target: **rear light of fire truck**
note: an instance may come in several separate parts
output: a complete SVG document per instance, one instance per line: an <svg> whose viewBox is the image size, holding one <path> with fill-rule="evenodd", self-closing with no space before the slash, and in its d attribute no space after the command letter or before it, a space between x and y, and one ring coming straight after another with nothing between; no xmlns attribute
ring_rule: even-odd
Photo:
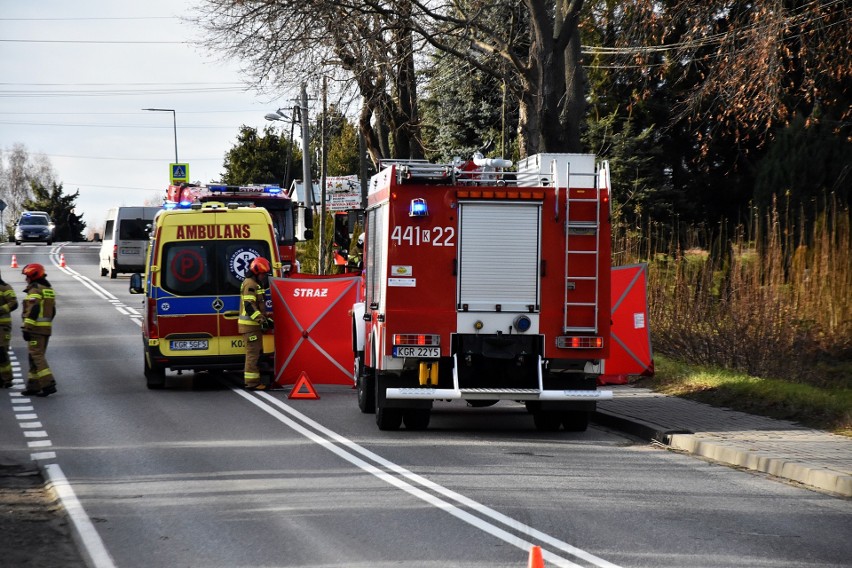
<svg viewBox="0 0 852 568"><path fill-rule="evenodd" d="M392 339L393 345L404 346L440 346L440 335L436 334L393 334Z"/></svg>
<svg viewBox="0 0 852 568"><path fill-rule="evenodd" d="M571 349L599 349L603 347L603 338L599 336L558 336L556 339L556 344L558 348Z"/></svg>

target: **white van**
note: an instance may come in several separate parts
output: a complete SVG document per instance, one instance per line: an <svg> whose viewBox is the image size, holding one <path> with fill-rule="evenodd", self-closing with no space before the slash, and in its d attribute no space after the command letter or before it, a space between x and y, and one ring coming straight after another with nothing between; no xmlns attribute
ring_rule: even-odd
<svg viewBox="0 0 852 568"><path fill-rule="evenodd" d="M155 215L162 209L158 207L138 207L118 207L110 209L107 214L106 223L99 255L101 277L109 274L110 278L116 278L118 273L129 273L140 272L144 270L146 249L149 238L149 234Z"/></svg>

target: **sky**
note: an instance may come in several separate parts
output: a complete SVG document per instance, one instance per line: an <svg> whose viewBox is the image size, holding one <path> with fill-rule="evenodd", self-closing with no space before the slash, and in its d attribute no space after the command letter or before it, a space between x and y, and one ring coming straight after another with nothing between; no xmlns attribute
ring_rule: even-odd
<svg viewBox="0 0 852 568"><path fill-rule="evenodd" d="M225 153L234 146L241 124L260 129L269 124L263 115L280 107L290 107L295 93L259 94L248 88L249 78L239 72L239 62L224 60L223 54L208 52L199 45L203 32L180 18L192 16L194 0L147 0L143 2L124 0L0 0L0 149L7 150L22 143L30 154L46 155L65 194L79 192L76 211L89 228L101 229L108 208L156 203L169 185L170 164L175 161L175 132L179 162L188 163L190 180L208 182L221 179ZM274 127L289 134L289 123L279 122ZM144 108L174 109L175 113L140 110Z"/></svg>

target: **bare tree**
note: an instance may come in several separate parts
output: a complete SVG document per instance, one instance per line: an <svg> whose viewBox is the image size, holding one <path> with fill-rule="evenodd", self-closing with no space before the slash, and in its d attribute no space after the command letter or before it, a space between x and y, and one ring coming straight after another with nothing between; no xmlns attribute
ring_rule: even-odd
<svg viewBox="0 0 852 568"><path fill-rule="evenodd" d="M206 0L197 22L209 32L204 43L211 50L224 50L228 56L242 61L244 69L260 88L282 88L290 90L310 78L344 71L354 83L362 99L359 128L365 138L368 151L374 162L389 156L419 158L424 154L417 133L416 87L410 26L400 22L408 18L407 1L393 2L392 19L364 10L361 6L318 0Z"/></svg>
<svg viewBox="0 0 852 568"><path fill-rule="evenodd" d="M580 127L585 109L585 78L583 74L578 26L583 0L428 0L206 0L199 21L210 33L206 42L209 49L224 49L227 55L245 61L245 68L259 84L297 85L328 61L338 62L354 81L364 102L358 126L374 161L384 156L421 157L423 153L419 132L414 54L435 49L502 81L520 104L519 139L522 154L581 150Z"/></svg>
<svg viewBox="0 0 852 568"><path fill-rule="evenodd" d="M4 152L0 151L0 198L6 202L7 206L3 216L7 222L16 219L24 208L24 202L32 197L32 183L48 187L56 178L54 170L48 158L42 154L31 155L23 144L14 144L11 149Z"/></svg>
<svg viewBox="0 0 852 568"><path fill-rule="evenodd" d="M414 8L411 20L417 33L435 49L450 55L486 74L501 80L519 103L518 143L522 156L538 152L581 152L580 130L585 111L586 78L581 63L579 24L583 0L524 0L517 2L483 0L423 2L412 0ZM368 4L376 6L382 3L367 0Z"/></svg>
<svg viewBox="0 0 852 568"><path fill-rule="evenodd" d="M850 12L848 0L726 0L716 2L633 0L612 13L621 18L616 48L591 49L596 56L611 56L639 82L673 85L683 93L672 115L672 123L687 121L695 125L699 144L705 148L711 137L724 134L738 144L759 147L771 138L775 127L787 124L797 115L810 122L828 118L838 125L847 124L852 114L849 98L849 87L852 76L852 53L849 49Z"/></svg>

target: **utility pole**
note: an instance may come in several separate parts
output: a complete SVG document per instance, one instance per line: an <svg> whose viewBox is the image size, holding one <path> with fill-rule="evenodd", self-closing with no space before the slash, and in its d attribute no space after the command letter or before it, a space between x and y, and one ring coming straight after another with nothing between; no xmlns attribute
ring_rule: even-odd
<svg viewBox="0 0 852 568"><path fill-rule="evenodd" d="M322 102L321 133L321 143L322 153L320 189L321 193L320 233L319 268L318 273L321 275L325 273L325 235L326 211L327 150L328 143L327 136L327 77L323 74Z"/></svg>
<svg viewBox="0 0 852 568"><path fill-rule="evenodd" d="M313 193L309 147L309 128L308 101L305 82L301 89L301 101L300 105L301 115L302 142L303 162L303 181L305 189L305 206L313 211Z"/></svg>

